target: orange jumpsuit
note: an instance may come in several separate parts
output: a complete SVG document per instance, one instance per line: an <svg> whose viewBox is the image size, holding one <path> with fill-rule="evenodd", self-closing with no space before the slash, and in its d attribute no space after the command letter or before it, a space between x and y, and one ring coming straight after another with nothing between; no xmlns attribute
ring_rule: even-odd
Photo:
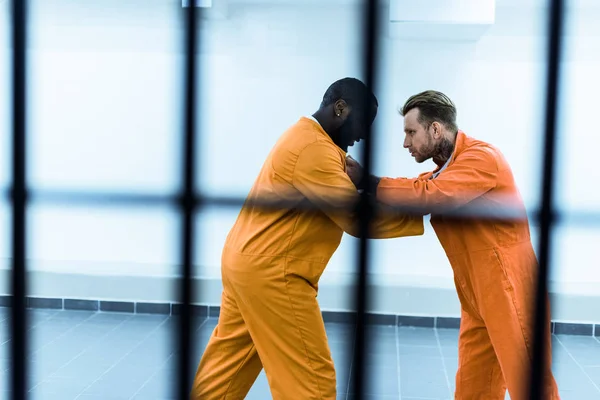
<svg viewBox="0 0 600 400"><path fill-rule="evenodd" d="M345 206L357 200L358 192L346 173L345 154L331 139L316 121L309 118L302 118L279 139L266 160L226 241L222 255L222 300L219 320L198 367L190 398L197 400L243 399L264 366L273 399L336 399L336 377L317 296L318 281L332 255L339 245L344 231L354 236L358 235L356 219ZM370 238L386 238L423 235L423 217L387 213L379 213L373 222ZM266 210L251 203L258 199L290 202L289 206L276 210Z"/></svg>
<svg viewBox="0 0 600 400"><path fill-rule="evenodd" d="M487 400L504 399L507 387L512 400L524 400L528 398L529 370L532 355L534 306L536 287L537 261L531 241L527 216L510 168L500 151L489 144L473 139L459 130L453 155L446 168L436 178L431 177L441 169L422 174L416 179L396 178L382 178L376 190L377 200L390 205L404 205L420 208L420 214L432 214L431 223L453 269L455 283L461 305L461 322L459 338L459 366L456 378L456 400ZM454 211L479 209L492 214L507 206L517 210L510 220L497 220L478 218L463 218L435 215L436 208ZM543 366L546 374L545 399L560 399L551 368L550 322L548 313L547 363Z"/></svg>

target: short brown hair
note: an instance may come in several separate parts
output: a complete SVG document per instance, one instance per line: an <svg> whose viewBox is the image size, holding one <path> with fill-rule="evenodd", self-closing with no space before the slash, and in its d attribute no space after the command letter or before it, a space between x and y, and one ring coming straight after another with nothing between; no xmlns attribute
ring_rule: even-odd
<svg viewBox="0 0 600 400"><path fill-rule="evenodd" d="M456 120L457 111L455 105L449 97L438 91L429 90L417 94L410 97L399 112L403 117L411 110L415 108L419 108L418 122L426 126L434 122L438 122L444 125L454 133L458 131Z"/></svg>

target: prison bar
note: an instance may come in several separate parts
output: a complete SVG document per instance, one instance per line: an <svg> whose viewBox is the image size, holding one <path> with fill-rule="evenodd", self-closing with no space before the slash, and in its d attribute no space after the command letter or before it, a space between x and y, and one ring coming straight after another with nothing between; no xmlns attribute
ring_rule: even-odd
<svg viewBox="0 0 600 400"><path fill-rule="evenodd" d="M188 400L190 396L191 382L190 374L192 362L193 349L191 315L191 303L193 298L192 275L194 236L194 215L197 204L195 200L195 178L196 168L199 164L196 160L196 117L196 82L197 74L196 67L197 25L195 0L191 0L191 6L184 8L185 12L185 66L183 88L184 99L183 116L184 126L183 155L181 175L183 176L183 190L181 201L182 222L181 251L180 257L182 270L179 291L181 298L181 314L179 318L179 333L173 336L178 338L178 371L175 390L176 396L181 400Z"/></svg>
<svg viewBox="0 0 600 400"><path fill-rule="evenodd" d="M351 376L355 398L359 400L363 398L365 382L365 359L369 342L366 329L365 312L368 306L368 287L369 251L368 233L374 210L370 194L365 190L361 194L357 209L359 227L358 266L358 272L355 298L356 302L356 323L352 369ZM373 93L376 82L377 62L377 38L379 9L377 0L366 0L363 25L364 33L363 65L365 77L365 84ZM363 161L363 172L365 179L371 175L373 130L370 125L363 144L362 157ZM360 112L365 114L362 120L368 121L367 115L371 101L369 97L364 99Z"/></svg>
<svg viewBox="0 0 600 400"><path fill-rule="evenodd" d="M112 192L103 191L95 192L85 192L63 189L32 189L27 189L28 203L63 205L84 207L89 206L116 207L133 206L162 207L171 205L178 207L182 201L180 195L174 194L142 193ZM221 208L229 208L240 207L245 203L266 210L272 210L284 208L291 208L311 210L315 208L312 204L298 204L294 202L263 200L249 202L242 197L231 196L205 195L201 197L197 195L193 198L196 204L202 203L204 207ZM492 210L488 207L473 206L445 211L441 210L436 211L436 215L458 218L485 218L499 220L508 220L522 216L522 209L506 206ZM600 213L589 211L573 211L559 210L554 207L552 213L553 225L564 224L575 226L600 226ZM395 212L409 214L423 212L415 207L404 206L387 207ZM541 212L537 209L526 213L531 224L537 224L540 219ZM11 202L12 194L11 190L6 190L5 197ZM335 211L340 209L336 206Z"/></svg>
<svg viewBox="0 0 600 400"><path fill-rule="evenodd" d="M12 130L12 254L12 280L11 359L12 363L11 372L11 383L12 399L17 400L26 400L27 388L27 365L26 354L27 344L26 329L27 325L25 300L26 292L26 186L26 105L26 0L13 0L12 5Z"/></svg>
<svg viewBox="0 0 600 400"><path fill-rule="evenodd" d="M540 230L538 256L539 262L539 268L535 304L533 356L531 363L530 400L544 400L545 379L543 366L546 360L545 346L549 321L545 320L548 312L547 303L547 281L551 255L550 249L553 224L553 211L554 170L558 91L560 83L560 57L562 40L563 14L563 0L551 0L549 13L547 89L545 111L546 115L545 124L544 153L543 161L542 194L540 210Z"/></svg>

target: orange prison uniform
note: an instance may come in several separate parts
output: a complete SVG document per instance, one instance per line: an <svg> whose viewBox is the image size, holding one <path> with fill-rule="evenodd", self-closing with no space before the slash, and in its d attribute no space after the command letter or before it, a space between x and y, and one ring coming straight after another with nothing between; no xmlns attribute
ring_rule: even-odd
<svg viewBox="0 0 600 400"><path fill-rule="evenodd" d="M461 322L459 338L459 366L456 378L456 400L487 400L504 399L507 387L512 400L524 400L528 398L529 373L533 347L533 320L535 313L534 302L536 291L537 260L532 246L527 216L510 168L500 151L488 144L474 139L459 130L453 155L447 166L436 178L431 177L441 169L422 174L416 179L382 178L376 190L377 200L392 205L406 205L421 208L421 214L431 213L431 223L454 271L454 279L461 305ZM436 207L450 211L466 210L472 206L493 213L504 206L517 207L518 214L511 220L471 219L436 215ZM549 313L548 314L547 362L543 367L546 373L545 399L559 399L558 389L551 370L551 347Z"/></svg>
<svg viewBox="0 0 600 400"><path fill-rule="evenodd" d="M309 118L303 118L283 134L268 156L226 241L222 255L222 302L219 320L198 367L191 398L196 400L243 399L264 366L273 399L336 399L336 377L321 313L316 297L319 279L345 232L358 235L356 220L344 206L358 199L358 192L346 173L345 154L331 139L316 121ZM379 213L373 224L371 238L387 238L423 235L423 218ZM293 204L278 210L267 210L251 204L252 200L266 198L273 201L284 200ZM308 204L321 208L305 209ZM338 208L336 213L324 207Z"/></svg>

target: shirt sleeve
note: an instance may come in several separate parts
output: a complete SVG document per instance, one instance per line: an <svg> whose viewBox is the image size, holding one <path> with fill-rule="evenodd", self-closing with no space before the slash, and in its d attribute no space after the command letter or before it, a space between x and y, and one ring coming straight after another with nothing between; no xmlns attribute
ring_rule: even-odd
<svg viewBox="0 0 600 400"><path fill-rule="evenodd" d="M308 200L322 211L335 223L347 233L355 237L359 237L358 218L355 212L355 208L359 200L359 195L356 188L345 171L345 165L338 152L334 151L329 143L315 142L302 150L297 160L293 176L293 184ZM370 225L369 238L390 238L422 235L424 231L423 220L422 216L406 215L383 207L376 209L375 216Z"/></svg>
<svg viewBox="0 0 600 400"><path fill-rule="evenodd" d="M383 203L392 206L406 206L415 210L420 214L428 214L438 211L450 211L465 205L496 187L498 174L498 168L495 155L487 148L472 148L466 150L435 179L413 178L382 178L376 190L376 198Z"/></svg>

